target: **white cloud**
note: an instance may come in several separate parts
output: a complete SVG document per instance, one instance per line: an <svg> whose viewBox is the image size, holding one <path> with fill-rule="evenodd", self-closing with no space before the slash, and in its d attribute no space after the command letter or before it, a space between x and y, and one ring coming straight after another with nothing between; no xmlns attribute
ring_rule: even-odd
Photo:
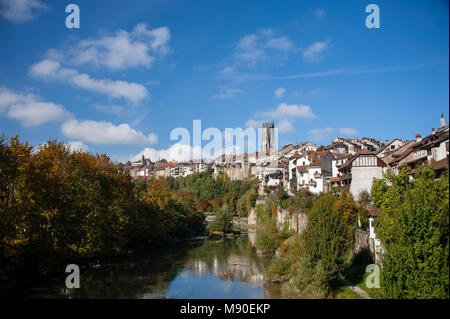
<svg viewBox="0 0 450 319"><path fill-rule="evenodd" d="M62 123L62 131L67 137L81 140L87 142L99 144L153 144L157 142L157 136L152 133L146 136L144 134L133 129L126 123L118 125L117 126L109 122L101 121L89 121L91 120L80 121L73 119Z"/></svg>
<svg viewBox="0 0 450 319"><path fill-rule="evenodd" d="M132 161L136 161L142 158L142 154L147 158L149 158L153 161L157 161L161 159L165 159L168 161L174 161L178 162L189 161L195 159L208 159L210 160L215 158L221 154L231 155L232 154L240 154L239 147L238 145L233 145L227 149L223 148L219 150L214 150L214 154L212 154L203 149L199 146L194 147L190 145L177 143L172 145L167 149L159 150L153 148L147 147L143 150L137 154L131 155L127 158L120 159L125 162L129 160Z"/></svg>
<svg viewBox="0 0 450 319"><path fill-rule="evenodd" d="M55 104L51 102L41 102L35 101L35 102L24 104L16 104L11 106L7 115L9 117L21 121L24 126L38 126L44 123L49 122L53 122L62 121L68 118L72 117L72 114L65 110L62 105Z"/></svg>
<svg viewBox="0 0 450 319"><path fill-rule="evenodd" d="M237 43L236 48L235 57L248 63L253 64L264 58L264 50L260 48L260 44L258 42L258 35L253 34L242 37Z"/></svg>
<svg viewBox="0 0 450 319"><path fill-rule="evenodd" d="M96 39L89 39L83 40L65 53L69 56L69 61L77 65L87 63L100 66L105 66L112 70L121 70L126 68L142 66L149 68L156 57L150 55L151 50L152 52L164 55L170 51L168 46L171 36L169 28L165 27L161 27L154 29L148 29L146 24L138 24L131 33L120 29L116 34ZM50 56L54 57L53 52Z"/></svg>
<svg viewBox="0 0 450 319"><path fill-rule="evenodd" d="M240 39L237 44L237 48L243 50L252 50L256 48L259 45L257 39L258 41L258 36L254 34L250 34L252 35L247 35Z"/></svg>
<svg viewBox="0 0 450 319"><path fill-rule="evenodd" d="M31 66L29 71L31 76L38 78L58 80L70 83L80 88L95 92L101 93L113 98L124 98L136 104L148 96L148 92L145 86L137 83L119 80L101 79L93 79L88 74L80 73L73 69L62 68L58 61L54 61L49 59L45 59Z"/></svg>
<svg viewBox="0 0 450 319"><path fill-rule="evenodd" d="M293 123L296 118L304 118L311 119L316 118L316 116L309 105L297 105L295 104L291 105L284 103L280 103L276 109L268 111L255 113L255 117L265 119L280 119L275 126L279 131L280 133L284 133L291 132L295 130ZM250 119L245 123L246 127L260 128L262 124L261 120Z"/></svg>
<svg viewBox="0 0 450 319"><path fill-rule="evenodd" d="M219 72L221 76L227 76L234 75L235 73L235 67L233 66L227 66L225 67Z"/></svg>
<svg viewBox="0 0 450 319"><path fill-rule="evenodd" d="M253 120L255 119L251 119L247 121L246 120L246 124L245 122L246 127L256 128L260 128L262 125L263 121Z"/></svg>
<svg viewBox="0 0 450 319"><path fill-rule="evenodd" d="M146 24L142 23L137 25L133 31L132 34L138 37L142 35L143 36L149 37L148 41L152 49L161 53L168 53L169 49L167 45L171 38L170 28L166 27L160 27L150 30Z"/></svg>
<svg viewBox="0 0 450 319"><path fill-rule="evenodd" d="M323 141L330 138L334 134L335 130L335 128L329 127L325 127L327 128L322 128L314 129L309 131L310 137L311 140L316 141Z"/></svg>
<svg viewBox="0 0 450 319"><path fill-rule="evenodd" d="M242 38L236 43L234 57L239 61L254 65L270 57L273 53L280 52L288 53L296 48L289 38L284 36L280 37L274 37L274 32L271 28L266 30L262 30L254 34L247 35Z"/></svg>
<svg viewBox="0 0 450 319"><path fill-rule="evenodd" d="M48 9L48 8L45 4L38 0L0 0L0 15L4 18L11 22L16 23L20 23L31 20L37 18L42 11Z"/></svg>
<svg viewBox="0 0 450 319"><path fill-rule="evenodd" d="M157 149L147 147L136 155L130 155L127 160L135 161L141 159L143 154L147 158L149 158L153 161L157 161L161 159L165 159L169 161L175 161L179 162L184 161L188 161L194 158L201 158L198 154L202 153L200 147L193 148L192 146L183 144L179 144L177 143L164 150L155 150Z"/></svg>
<svg viewBox="0 0 450 319"><path fill-rule="evenodd" d="M227 99L235 97L238 93L239 94L243 93L243 91L239 89L220 89L220 92L217 94L212 96L212 98L217 99Z"/></svg>
<svg viewBox="0 0 450 319"><path fill-rule="evenodd" d="M4 87L0 87L0 115L12 105L19 102L22 103L25 101L33 101L35 100L35 96L31 94L27 94L25 95L18 93L12 91Z"/></svg>
<svg viewBox="0 0 450 319"><path fill-rule="evenodd" d="M312 15L318 19L323 19L326 15L326 10L322 8L317 8L315 9L311 9L310 12Z"/></svg>
<svg viewBox="0 0 450 319"><path fill-rule="evenodd" d="M353 137L358 135L358 131L356 129L352 128L340 128L339 130L339 134L350 137Z"/></svg>
<svg viewBox="0 0 450 319"><path fill-rule="evenodd" d="M275 92L275 97L279 98L284 97L282 96L286 93L286 89L284 88L278 88Z"/></svg>
<svg viewBox="0 0 450 319"><path fill-rule="evenodd" d="M267 41L267 47L281 50L286 51L288 51L294 48L294 46L292 42L286 37L280 37L278 38L272 38Z"/></svg>
<svg viewBox="0 0 450 319"><path fill-rule="evenodd" d="M275 110L257 113L258 116L266 118L280 118L285 117L316 118L316 115L312 111L311 107L308 105L299 105L295 104L291 105L285 103L281 103Z"/></svg>
<svg viewBox="0 0 450 319"><path fill-rule="evenodd" d="M318 42L320 41L314 43L311 45L305 50L303 52L302 56L305 61L309 63L316 62L322 59L323 57L323 52L327 49L329 44L329 40L325 40L327 41Z"/></svg>
<svg viewBox="0 0 450 319"><path fill-rule="evenodd" d="M71 152L81 151L84 152L89 152L89 148L86 144L81 141L69 141L66 145L68 146Z"/></svg>
<svg viewBox="0 0 450 319"><path fill-rule="evenodd" d="M280 120L275 126L279 131L281 133L285 133L294 131L295 129L291 121L285 120Z"/></svg>
<svg viewBox="0 0 450 319"><path fill-rule="evenodd" d="M0 87L0 114L5 111L7 111L6 116L20 121L25 126L37 126L47 122L62 121L72 117L72 114L69 112L61 105L50 102L42 101L42 98L33 94L26 94L10 90L4 87Z"/></svg>

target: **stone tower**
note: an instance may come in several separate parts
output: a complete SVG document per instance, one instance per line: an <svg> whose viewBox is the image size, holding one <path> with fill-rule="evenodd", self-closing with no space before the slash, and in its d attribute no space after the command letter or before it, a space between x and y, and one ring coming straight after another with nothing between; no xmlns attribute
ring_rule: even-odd
<svg viewBox="0 0 450 319"><path fill-rule="evenodd" d="M262 125L262 134L261 149L261 153L266 153L264 154L269 155L275 148L275 135L274 130L275 126L273 121L271 122L264 122Z"/></svg>

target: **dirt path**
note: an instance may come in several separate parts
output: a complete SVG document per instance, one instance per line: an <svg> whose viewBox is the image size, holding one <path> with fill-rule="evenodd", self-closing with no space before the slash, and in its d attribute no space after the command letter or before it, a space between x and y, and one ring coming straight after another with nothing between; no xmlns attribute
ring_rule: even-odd
<svg viewBox="0 0 450 319"><path fill-rule="evenodd" d="M343 280L346 285L353 291L362 297L362 298L367 299L372 299L368 294L367 292L360 288L356 286L355 286L349 281L345 278Z"/></svg>

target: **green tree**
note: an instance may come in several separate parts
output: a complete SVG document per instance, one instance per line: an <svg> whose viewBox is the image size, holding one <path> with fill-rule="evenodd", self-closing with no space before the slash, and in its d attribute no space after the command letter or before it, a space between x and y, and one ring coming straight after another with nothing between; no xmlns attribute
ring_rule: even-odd
<svg viewBox="0 0 450 319"><path fill-rule="evenodd" d="M414 177L414 182L410 181L406 168L400 171L399 175L395 176L389 173L385 176L387 181L378 180L374 182L371 195L375 203L383 211L375 223L376 233L384 248L382 264L381 288L385 298L449 298L449 185L448 174L436 180L432 164L428 167L422 167Z"/></svg>
<svg viewBox="0 0 450 319"><path fill-rule="evenodd" d="M341 273L350 260L352 243L352 232L344 220L338 213L333 210L333 206L336 200L335 196L331 194L321 194L314 202L313 206L308 214L308 224L301 236L301 241L300 245L301 249L296 249L299 253L297 262L292 267L289 282L285 283L282 288L282 293L284 297L293 298L324 298L330 294L334 285L340 278Z"/></svg>
<svg viewBox="0 0 450 319"><path fill-rule="evenodd" d="M337 201L333 205L333 209L337 214L343 218L346 223L350 226L355 227L357 223L357 217L362 214L364 208L357 204L353 199L349 192L345 190L342 190Z"/></svg>
<svg viewBox="0 0 450 319"><path fill-rule="evenodd" d="M232 224L232 219L233 213L229 210L227 206L225 205L216 212L216 216L215 220L211 223L209 228L210 232L219 231L226 233L227 233L231 232L233 227Z"/></svg>

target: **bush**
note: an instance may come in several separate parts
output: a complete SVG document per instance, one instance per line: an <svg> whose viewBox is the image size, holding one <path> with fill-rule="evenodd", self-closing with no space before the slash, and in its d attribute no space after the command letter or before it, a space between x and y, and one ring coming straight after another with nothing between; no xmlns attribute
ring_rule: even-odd
<svg viewBox="0 0 450 319"><path fill-rule="evenodd" d="M291 266L291 279L282 285L281 292L283 298L299 298L303 299L307 298L320 299L326 298L331 292L330 287L325 284L327 281L327 273L324 269L323 264L320 262L311 267L308 260L305 258L300 258L300 260L295 264Z"/></svg>
<svg viewBox="0 0 450 319"><path fill-rule="evenodd" d="M257 234L256 243L256 248L259 250L267 252L273 252L279 247L280 241L278 238L271 237L267 232L263 231L259 231Z"/></svg>
<svg viewBox="0 0 450 319"><path fill-rule="evenodd" d="M293 212L297 212L298 211L307 213L312 207L315 199L318 197L307 190L303 189L295 192L294 196L289 198L288 202L288 209Z"/></svg>
<svg viewBox="0 0 450 319"><path fill-rule="evenodd" d="M291 269L292 266L295 262L295 258L289 257L291 258L276 258L272 259L272 261L267 271L265 276L268 280L276 282L281 282L286 281L290 279Z"/></svg>
<svg viewBox="0 0 450 319"><path fill-rule="evenodd" d="M281 240L277 231L276 227L276 223L274 219L268 219L257 234L256 245L256 249L268 252L274 252L280 245Z"/></svg>
<svg viewBox="0 0 450 319"><path fill-rule="evenodd" d="M286 244L287 242L287 248L286 255L288 256L297 257L301 256L301 254L303 247L303 239L301 235L299 234L295 234L287 239Z"/></svg>
<svg viewBox="0 0 450 319"><path fill-rule="evenodd" d="M232 218L231 214L226 206L224 206L216 213L216 217L214 221L210 224L209 229L210 233L216 231L220 231L226 233L228 233L232 232L233 225L232 224Z"/></svg>
<svg viewBox="0 0 450 319"><path fill-rule="evenodd" d="M258 221L264 223L268 218L268 216L265 210L265 206L261 204L256 206L257 217Z"/></svg>

